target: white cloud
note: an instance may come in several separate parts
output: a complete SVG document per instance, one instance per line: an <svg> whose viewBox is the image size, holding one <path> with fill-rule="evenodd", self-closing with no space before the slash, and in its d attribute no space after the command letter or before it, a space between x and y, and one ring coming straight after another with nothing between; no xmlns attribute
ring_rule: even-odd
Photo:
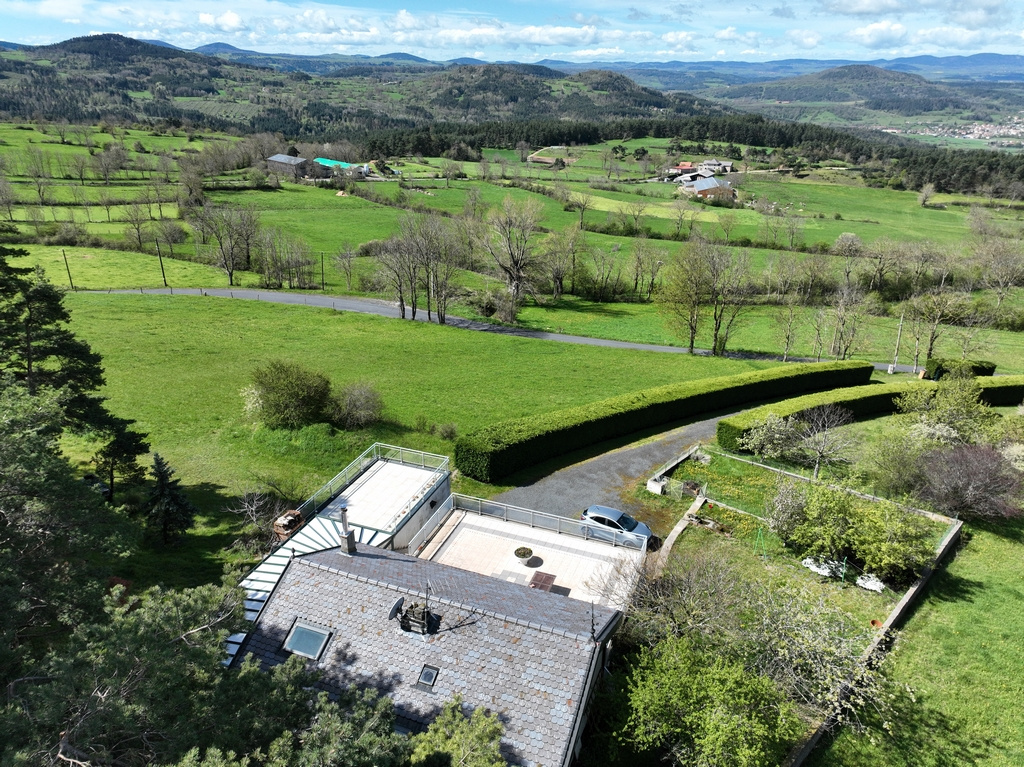
<svg viewBox="0 0 1024 767"><path fill-rule="evenodd" d="M694 41L696 37L695 33L684 31L673 31L661 35L661 40L668 44L677 48L682 48L688 50L692 50Z"/></svg>
<svg viewBox="0 0 1024 767"><path fill-rule="evenodd" d="M755 31L741 33L737 31L737 27L730 26L726 28L718 31L714 35L715 39L727 41L733 41L742 42L748 44L755 44L759 36L759 32Z"/></svg>
<svg viewBox="0 0 1024 767"><path fill-rule="evenodd" d="M888 13L896 13L906 11L908 3L904 0L823 0L822 4L825 10L834 13L849 15L875 16Z"/></svg>
<svg viewBox="0 0 1024 767"><path fill-rule="evenodd" d="M583 49L574 51L569 55L576 58L595 59L614 57L622 57L626 51L618 47L604 48Z"/></svg>
<svg viewBox="0 0 1024 767"><path fill-rule="evenodd" d="M199 22L204 25L214 27L221 31L231 33L247 30L248 27L238 14L229 10L216 17L210 13L199 13Z"/></svg>
<svg viewBox="0 0 1024 767"><path fill-rule="evenodd" d="M818 46L822 39L822 35L816 31L804 29L793 29L786 32L787 39L793 44L804 49L812 49Z"/></svg>
<svg viewBox="0 0 1024 767"><path fill-rule="evenodd" d="M971 30L958 27L944 26L919 30L912 37L912 41L917 44L932 45L942 48L952 48L960 50L975 50L982 46L993 42L1003 35L987 30Z"/></svg>
<svg viewBox="0 0 1024 767"><path fill-rule="evenodd" d="M853 40L871 49L891 47L901 44L907 39L908 29L900 23L886 20L852 30L848 36Z"/></svg>

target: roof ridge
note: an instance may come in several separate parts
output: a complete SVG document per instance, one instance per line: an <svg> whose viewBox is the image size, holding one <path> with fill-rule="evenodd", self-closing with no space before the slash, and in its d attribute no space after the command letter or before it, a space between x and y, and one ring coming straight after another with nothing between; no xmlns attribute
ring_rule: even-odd
<svg viewBox="0 0 1024 767"><path fill-rule="evenodd" d="M593 633L585 632L574 632L570 630L549 625L542 622L530 620L469 604L442 595L427 595L424 591L370 577L341 568L310 560L305 557L338 549L328 549L297 556L293 562L316 569L337 574L358 582L368 583L379 587L447 605L451 607L497 619L509 623L542 631L566 638L571 638L580 641L595 641L595 637L603 633L606 627L615 620L616 614L620 611L601 605L591 605L594 610L611 610L611 614L598 626L594 626ZM480 578L487 578L506 587L513 586L524 589L531 594L538 594L544 592L537 592L519 584L507 583L475 573L471 574ZM424 563L430 560L416 560Z"/></svg>

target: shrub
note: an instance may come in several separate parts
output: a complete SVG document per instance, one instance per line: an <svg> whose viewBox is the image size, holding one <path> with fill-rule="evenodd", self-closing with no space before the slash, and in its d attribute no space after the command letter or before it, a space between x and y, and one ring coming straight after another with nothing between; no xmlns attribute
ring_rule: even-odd
<svg viewBox="0 0 1024 767"><path fill-rule="evenodd" d="M925 370L925 378L938 381L946 375L965 368L969 366L971 375L978 377L989 377L994 375L996 368L996 363L982 360L952 360L940 358L931 358L926 361Z"/></svg>
<svg viewBox="0 0 1024 767"><path fill-rule="evenodd" d="M448 423L440 426L439 429L439 434L443 439L450 440L454 440L457 436L457 425L454 423Z"/></svg>
<svg viewBox="0 0 1024 767"><path fill-rule="evenodd" d="M330 420L334 403L331 393L331 383L324 374L309 370L298 364L284 361L274 361L255 369L252 374L252 386L243 391L247 409L256 418L270 428L299 428L306 425Z"/></svg>
<svg viewBox="0 0 1024 767"><path fill-rule="evenodd" d="M795 391L810 391L868 382L873 369L870 363L845 361L829 363L797 363L754 372L669 385L635 392L588 404L545 414L500 422L460 437L455 443L455 462L462 474L489 483L523 468L595 443L648 428L676 422L707 412L780 396Z"/></svg>
<svg viewBox="0 0 1024 767"><path fill-rule="evenodd" d="M335 422L348 429L364 428L380 421L383 413L383 400L380 394L371 384L364 382L357 382L345 386L338 394L335 405Z"/></svg>

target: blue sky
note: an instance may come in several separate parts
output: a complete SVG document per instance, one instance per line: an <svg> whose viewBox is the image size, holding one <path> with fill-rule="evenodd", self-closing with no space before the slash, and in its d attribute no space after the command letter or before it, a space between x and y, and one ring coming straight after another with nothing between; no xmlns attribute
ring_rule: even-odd
<svg viewBox="0 0 1024 767"><path fill-rule="evenodd" d="M670 0L666 2L594 0L586 3L521 0L482 4L450 4L417 0L404 2L256 0L229 3L221 0L134 0L130 3L101 0L3 0L0 4L0 39L38 45L88 34L114 32L145 39L160 39L189 49L215 41L264 52L377 54L402 51L436 60L469 56L491 61L513 59L526 62L549 58L574 61L763 60L794 58L871 60L921 54L952 55L985 52L1024 54L1024 19L1019 0L771 0L767 2Z"/></svg>

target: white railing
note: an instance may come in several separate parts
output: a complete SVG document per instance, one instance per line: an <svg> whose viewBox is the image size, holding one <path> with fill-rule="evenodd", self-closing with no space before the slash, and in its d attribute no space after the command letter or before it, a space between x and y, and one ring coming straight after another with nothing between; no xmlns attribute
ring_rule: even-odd
<svg viewBox="0 0 1024 767"><path fill-rule="evenodd" d="M449 461L447 457L380 443L375 443L319 489L298 508L306 521L313 516L366 469L378 460L386 460L426 469L433 469L435 474L447 472ZM399 518L409 511L410 502L395 519ZM435 480L433 475L424 485L432 485Z"/></svg>
<svg viewBox="0 0 1024 767"><path fill-rule="evenodd" d="M434 513L412 537L409 542L407 550L410 555L417 556L433 536L445 523L455 508L455 496L449 496L438 508Z"/></svg>
<svg viewBox="0 0 1024 767"><path fill-rule="evenodd" d="M617 531L580 520L508 505L498 502L454 493L454 508L486 516L500 518L505 521L526 525L532 528L548 530L560 534L609 544L615 546L623 546L645 550L647 545L646 537L623 531Z"/></svg>

